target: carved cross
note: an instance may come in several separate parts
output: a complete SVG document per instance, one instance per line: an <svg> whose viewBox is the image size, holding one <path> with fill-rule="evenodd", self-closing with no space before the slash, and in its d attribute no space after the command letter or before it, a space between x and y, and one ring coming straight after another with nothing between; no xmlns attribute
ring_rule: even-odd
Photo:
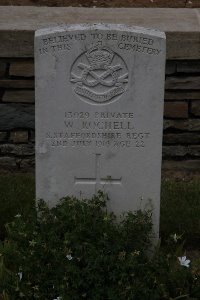
<svg viewBox="0 0 200 300"><path fill-rule="evenodd" d="M95 154L95 176L92 178L85 178L75 177L75 184L86 184L91 185L89 184L95 185L95 193L100 189L101 185L106 185L110 184L115 185L121 185L122 177L114 179L110 175L105 178L101 178L100 175L100 158L101 154Z"/></svg>

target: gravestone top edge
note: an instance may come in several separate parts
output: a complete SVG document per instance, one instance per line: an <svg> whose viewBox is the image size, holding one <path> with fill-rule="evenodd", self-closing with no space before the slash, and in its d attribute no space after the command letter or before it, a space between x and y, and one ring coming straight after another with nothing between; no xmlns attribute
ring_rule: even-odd
<svg viewBox="0 0 200 300"><path fill-rule="evenodd" d="M65 24L57 26L45 28L42 28L35 31L35 38L45 35L53 34L59 32L71 31L92 30L107 30L122 31L133 32L141 34L145 34L156 37L164 39L166 39L166 37L165 33L156 29L147 28L136 26L132 26L123 24L111 23L80 23L75 24Z"/></svg>

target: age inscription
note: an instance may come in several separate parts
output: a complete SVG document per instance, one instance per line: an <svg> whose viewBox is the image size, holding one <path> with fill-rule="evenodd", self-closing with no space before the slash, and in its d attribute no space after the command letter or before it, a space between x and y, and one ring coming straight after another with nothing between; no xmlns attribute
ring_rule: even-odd
<svg viewBox="0 0 200 300"><path fill-rule="evenodd" d="M128 148L133 147L140 148L144 148L147 144L150 137L150 132L146 131L145 132L138 129L134 121L134 113L130 112L92 112L94 113L86 112L73 112L69 111L64 113L63 125L65 126L59 131L47 131L45 137L48 144L53 148L62 147L88 147L92 146L98 148Z"/></svg>

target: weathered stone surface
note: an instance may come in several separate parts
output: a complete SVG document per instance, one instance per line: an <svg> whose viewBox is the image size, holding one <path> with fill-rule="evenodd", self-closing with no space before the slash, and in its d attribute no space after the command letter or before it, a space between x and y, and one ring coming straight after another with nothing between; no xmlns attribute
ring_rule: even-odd
<svg viewBox="0 0 200 300"><path fill-rule="evenodd" d="M34 75L34 65L33 61L27 60L22 60L24 61L19 60L19 61L12 62L10 66L9 73L10 76L16 76L29 77L33 77Z"/></svg>
<svg viewBox="0 0 200 300"><path fill-rule="evenodd" d="M153 199L153 220L156 231L158 230L161 169L162 132L164 87L165 45L165 36L162 32L141 28L114 24L78 25L46 29L36 32L35 46L36 80L36 185L37 197L48 201L49 205L55 205L59 198L68 195L75 195L79 197L90 197L101 188L108 194L110 199L109 208L118 214L124 211L136 210L141 204L141 196L144 205L148 203L149 199ZM135 39L135 48L125 46L128 39ZM63 39L68 39L70 34L70 40L63 45ZM52 47L51 40L56 41Z"/></svg>
<svg viewBox="0 0 200 300"><path fill-rule="evenodd" d="M195 145L183 146L177 145L179 146L163 146L163 156L164 158L169 157L182 157L187 155L189 156L200 157L200 145Z"/></svg>
<svg viewBox="0 0 200 300"><path fill-rule="evenodd" d="M31 31L17 29L17 24L15 23L16 25L10 30L3 29L2 31L0 28L0 35L2 43L0 43L0 57L7 57L12 58L17 57L15 58L24 57L33 57L34 41L33 43L34 37L34 33ZM1 15L2 10L0 10L0 15L2 18L2 13ZM10 12L13 8L9 8ZM29 20L25 20L26 23Z"/></svg>
<svg viewBox="0 0 200 300"><path fill-rule="evenodd" d="M4 157L0 157L0 169L1 173L12 172L34 172L34 168L35 162L34 158L19 158L15 157L3 156Z"/></svg>
<svg viewBox="0 0 200 300"><path fill-rule="evenodd" d="M162 167L163 171L167 170L172 171L177 171L177 170L193 172L194 171L200 171L200 160L198 159L194 159L196 160L187 160L179 161L167 160L163 160Z"/></svg>
<svg viewBox="0 0 200 300"><path fill-rule="evenodd" d="M200 101L192 101L191 109L191 113L195 115L196 116L200 116Z"/></svg>
<svg viewBox="0 0 200 300"><path fill-rule="evenodd" d="M33 36L36 29L63 24L84 23L102 23L117 23L153 28L166 32L167 38L167 55L168 59L200 59L199 47L200 43L199 32L199 11L188 9L164 9L154 8L150 9L140 8L117 8L113 9L97 8L80 8L64 7L60 8L40 7L21 7L17 6L7 7L1 7L0 14L0 35L1 39L0 50L0 57L33 57Z"/></svg>
<svg viewBox="0 0 200 300"><path fill-rule="evenodd" d="M163 140L164 144L199 144L200 142L200 134L198 133L189 133L185 132L187 133L178 133L170 134L172 133L164 134Z"/></svg>
<svg viewBox="0 0 200 300"><path fill-rule="evenodd" d="M65 6L84 6L88 7L92 6L101 7L140 7L155 8L159 7L172 8L183 8L187 7L189 8L200 7L200 5L199 0L166 0L139 0L129 1L113 0L109 1L105 0L72 0L31 0L0 0L0 5L17 5L24 6L22 5L37 6L56 6L54 7L60 6L64 7Z"/></svg>
<svg viewBox="0 0 200 300"><path fill-rule="evenodd" d="M0 132L0 142L3 142L7 140L8 138L8 133L6 132Z"/></svg>
<svg viewBox="0 0 200 300"><path fill-rule="evenodd" d="M0 155L7 155L11 154L17 156L33 156L35 152L33 144L16 144L18 145L12 144L0 144Z"/></svg>
<svg viewBox="0 0 200 300"><path fill-rule="evenodd" d="M2 88L0 88L0 101L1 103L2 99L4 93L4 89Z"/></svg>
<svg viewBox="0 0 200 300"><path fill-rule="evenodd" d="M171 129L176 129L184 131L200 131L200 119L190 119L186 120L164 120L164 130Z"/></svg>
<svg viewBox="0 0 200 300"><path fill-rule="evenodd" d="M164 116L167 118L188 118L188 103L186 102L165 102L164 109Z"/></svg>
<svg viewBox="0 0 200 300"><path fill-rule="evenodd" d="M200 3L199 0L186 0L186 2L185 7L188 8L199 8L200 7Z"/></svg>
<svg viewBox="0 0 200 300"><path fill-rule="evenodd" d="M25 172L34 172L35 164L35 159L33 158L24 158L22 159L21 159L19 163L20 171Z"/></svg>
<svg viewBox="0 0 200 300"><path fill-rule="evenodd" d="M167 60L166 63L166 67L165 71L166 75L174 74L176 71L176 61Z"/></svg>
<svg viewBox="0 0 200 300"><path fill-rule="evenodd" d="M34 128L34 107L33 105L21 104L0 104L0 130L9 130L17 128Z"/></svg>
<svg viewBox="0 0 200 300"><path fill-rule="evenodd" d="M186 61L182 62L181 61L179 62L178 60L177 65L177 72L186 73L200 73L200 60L195 60L197 61Z"/></svg>
<svg viewBox="0 0 200 300"><path fill-rule="evenodd" d="M0 79L0 89L1 87L6 88L14 88L19 89L17 88L23 89L23 88L25 89L32 88L33 90L34 86L34 81L32 80L10 79Z"/></svg>
<svg viewBox="0 0 200 300"><path fill-rule="evenodd" d="M198 157L196 156L200 156L200 145L191 145L190 147L189 145L188 154L189 155L194 156Z"/></svg>
<svg viewBox="0 0 200 300"><path fill-rule="evenodd" d="M24 131L20 130L21 131L17 130L19 131L12 131L10 134L10 141L12 141L14 143L27 143L28 141L28 131L26 130L27 131L23 130Z"/></svg>
<svg viewBox="0 0 200 300"><path fill-rule="evenodd" d="M162 151L163 158L170 157L181 157L185 156L188 152L188 147L184 146L163 146Z"/></svg>
<svg viewBox="0 0 200 300"><path fill-rule="evenodd" d="M34 130L30 130L30 134L29 138L30 142L35 142L35 131Z"/></svg>
<svg viewBox="0 0 200 300"><path fill-rule="evenodd" d="M165 91L165 100L194 100L199 99L200 101L200 91L196 91L198 90L194 91Z"/></svg>
<svg viewBox="0 0 200 300"><path fill-rule="evenodd" d="M183 32L174 32L174 31L165 33L167 34L167 40L171 42L169 44L168 42L167 53L167 58L170 59L186 59L184 60L191 59L198 59L200 58L199 47L200 43L199 32L188 32L186 28Z"/></svg>
<svg viewBox="0 0 200 300"><path fill-rule="evenodd" d="M29 103L34 103L35 101L35 94L33 90L6 90L2 98L2 101L5 102L12 102Z"/></svg>
<svg viewBox="0 0 200 300"><path fill-rule="evenodd" d="M14 171L18 169L17 163L15 158L14 157L10 157L5 156L1 157L0 158L0 170L3 170L1 169L5 170Z"/></svg>
<svg viewBox="0 0 200 300"><path fill-rule="evenodd" d="M200 76L187 76L183 77L168 77L166 78L165 87L167 89L173 89L171 90L178 89L176 90L180 89L185 90L191 89L195 89L199 90L200 86Z"/></svg>
<svg viewBox="0 0 200 300"><path fill-rule="evenodd" d="M6 70L7 65L6 62L0 61L0 78L5 76Z"/></svg>

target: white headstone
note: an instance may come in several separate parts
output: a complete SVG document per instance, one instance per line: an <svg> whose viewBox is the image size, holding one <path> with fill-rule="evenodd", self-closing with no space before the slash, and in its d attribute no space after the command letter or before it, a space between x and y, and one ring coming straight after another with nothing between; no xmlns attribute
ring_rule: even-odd
<svg viewBox="0 0 200 300"><path fill-rule="evenodd" d="M46 200L52 207L62 196L72 195L83 197L90 197L99 190L105 191L110 197L109 207L117 214L126 211L131 211L143 208L151 198L154 213L153 220L157 232L159 227L162 136L164 86L165 46L165 34L155 30L112 24L81 24L55 28L38 30L35 36L36 94L36 187L37 197Z"/></svg>

